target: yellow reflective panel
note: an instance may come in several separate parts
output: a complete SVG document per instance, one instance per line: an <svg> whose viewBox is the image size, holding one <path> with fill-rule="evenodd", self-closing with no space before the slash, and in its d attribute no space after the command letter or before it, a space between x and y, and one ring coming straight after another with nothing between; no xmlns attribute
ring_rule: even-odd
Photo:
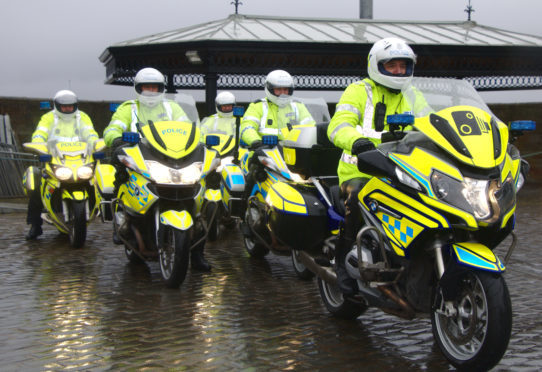
<svg viewBox="0 0 542 372"><path fill-rule="evenodd" d="M454 207L450 205L422 194L419 194L423 201L429 205L447 212L457 216L464 220L467 224L467 226L475 228L479 226L474 216L460 209Z"/></svg>
<svg viewBox="0 0 542 372"><path fill-rule="evenodd" d="M467 261L464 261L468 263L473 266L477 266L484 268L493 269L497 271L505 269L503 264L502 264L497 256L489 248L484 245L479 243L469 242L462 242L454 244L454 249L460 260L462 255L459 249L462 249L469 253L473 254L475 256L465 256L471 258ZM476 258L473 259L472 257L477 257L482 260L478 266L476 263Z"/></svg>
<svg viewBox="0 0 542 372"><path fill-rule="evenodd" d="M276 191L284 200L294 203L299 204L304 204L304 200L301 194L297 190L286 183L282 182L278 182L272 185L272 189Z"/></svg>
<svg viewBox="0 0 542 372"><path fill-rule="evenodd" d="M291 148L284 147L283 149L284 159L287 165L295 165L296 161L296 154L295 149Z"/></svg>
<svg viewBox="0 0 542 372"><path fill-rule="evenodd" d="M123 150L126 154L127 155L133 159L137 166L141 171L146 171L148 170L145 164L144 159L139 148L139 146L135 145L137 146L129 147L124 147Z"/></svg>
<svg viewBox="0 0 542 372"><path fill-rule="evenodd" d="M405 253L403 249L395 243L396 242L391 241L391 245L397 255L403 257L401 256L405 256Z"/></svg>
<svg viewBox="0 0 542 372"><path fill-rule="evenodd" d="M217 201L221 200L221 193L219 189L207 189L204 196L205 198L206 199L210 201Z"/></svg>
<svg viewBox="0 0 542 372"><path fill-rule="evenodd" d="M48 154L49 152L47 147L47 143L43 142L28 142L23 144L23 147L29 150L42 154Z"/></svg>
<svg viewBox="0 0 542 372"><path fill-rule="evenodd" d="M505 227L509 220L514 214L516 209L516 205L514 205L514 206L503 218L503 220L501 224L501 229Z"/></svg>
<svg viewBox="0 0 542 372"><path fill-rule="evenodd" d="M399 191L389 185L378 178L373 177L364 187L359 194L358 197L362 204L368 209L370 208L365 203L364 197L368 196L372 198L377 195L383 203L397 209L399 211L409 211L405 215L417 216L411 218L431 228L439 227L434 222L423 216L425 215L436 221L444 228L449 227L447 220L441 215L432 209ZM395 200L400 200L400 203Z"/></svg>
<svg viewBox="0 0 542 372"><path fill-rule="evenodd" d="M276 148L275 147L272 151L266 152L268 156L270 156L276 163L278 167L282 169L285 168L286 168L286 166L278 149Z"/></svg>
<svg viewBox="0 0 542 372"><path fill-rule="evenodd" d="M501 173L501 182L504 182L508 176L508 175L512 173L513 169L513 165L510 156L507 155L504 159L504 164Z"/></svg>
<svg viewBox="0 0 542 372"><path fill-rule="evenodd" d="M148 124L142 127L142 132L144 136L154 148L172 158L178 159L187 155L195 149L199 143L200 135L200 129L194 124L189 122L169 121L154 122L155 133ZM161 145L164 144L165 148Z"/></svg>
<svg viewBox="0 0 542 372"><path fill-rule="evenodd" d="M290 201L285 201L284 204L284 209L289 212L299 214L307 214L307 209L305 205L294 204L289 202Z"/></svg>

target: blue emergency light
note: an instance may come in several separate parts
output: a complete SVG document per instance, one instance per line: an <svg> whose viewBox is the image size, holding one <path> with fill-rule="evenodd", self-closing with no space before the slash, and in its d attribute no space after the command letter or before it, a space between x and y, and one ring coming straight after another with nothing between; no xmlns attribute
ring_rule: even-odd
<svg viewBox="0 0 542 372"><path fill-rule="evenodd" d="M389 126L389 124L404 125L409 125L414 123L414 116L410 114L395 114L393 115L388 115L387 118L387 122Z"/></svg>
<svg viewBox="0 0 542 372"><path fill-rule="evenodd" d="M534 131L536 128L536 122L531 120L518 120L516 121L512 121L510 124L510 130L513 131Z"/></svg>
<svg viewBox="0 0 542 372"><path fill-rule="evenodd" d="M39 101L39 106L40 110L49 110L51 109L51 105L49 101L41 101L40 103Z"/></svg>
<svg viewBox="0 0 542 372"><path fill-rule="evenodd" d="M135 132L123 132L122 136L122 140L127 143L132 143L134 144L139 143L140 139L139 133Z"/></svg>
<svg viewBox="0 0 542 372"><path fill-rule="evenodd" d="M220 143L220 139L219 136L215 135L207 135L205 139L205 141L206 145L212 147L217 145Z"/></svg>
<svg viewBox="0 0 542 372"><path fill-rule="evenodd" d="M233 109L233 116L237 117L241 117L243 116L245 111L243 106L234 106Z"/></svg>
<svg viewBox="0 0 542 372"><path fill-rule="evenodd" d="M262 138L262 142L264 145L275 146L278 144L278 136L274 135L263 135Z"/></svg>
<svg viewBox="0 0 542 372"><path fill-rule="evenodd" d="M52 155L48 154L41 154L43 155L39 155L39 161L42 162L50 162L52 159Z"/></svg>

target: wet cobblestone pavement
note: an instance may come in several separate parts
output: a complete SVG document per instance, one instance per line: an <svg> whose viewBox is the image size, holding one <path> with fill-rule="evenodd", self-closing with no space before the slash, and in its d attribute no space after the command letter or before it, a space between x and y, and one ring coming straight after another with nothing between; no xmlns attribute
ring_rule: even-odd
<svg viewBox="0 0 542 372"><path fill-rule="evenodd" d="M158 264L135 266L128 263L122 247L111 244L111 227L98 221L90 226L87 243L83 249L73 250L66 239L50 226L46 226L44 235L34 242L25 242L23 238L26 228L23 213L0 214L0 331L0 367L1 371L82 370L220 370L266 371L271 370L366 370L439 371L453 369L440 354L433 341L429 319L402 320L375 310L368 311L354 322L338 320L330 316L321 301L315 281L300 281L295 275L289 258L270 255L264 260L253 260L245 253L239 230L223 231L222 240L207 246L206 253L214 268L211 274L190 272L179 290L166 289L162 283ZM520 195L517 226L518 246L509 263L506 278L512 298L513 312L513 330L508 350L495 371L536 371L542 368L542 259L539 254L542 196L537 189L528 189ZM503 257L504 247L497 250Z"/></svg>

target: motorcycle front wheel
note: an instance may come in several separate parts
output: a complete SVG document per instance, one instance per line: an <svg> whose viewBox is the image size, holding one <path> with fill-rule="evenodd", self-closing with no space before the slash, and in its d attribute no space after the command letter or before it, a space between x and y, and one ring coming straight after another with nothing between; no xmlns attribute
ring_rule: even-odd
<svg viewBox="0 0 542 372"><path fill-rule="evenodd" d="M172 288L178 288L185 278L188 269L189 259L189 242L190 242L187 231L183 231L173 228L170 226L161 225L160 227L164 232L161 246L159 248L159 259L160 267L163 279L167 287Z"/></svg>
<svg viewBox="0 0 542 372"><path fill-rule="evenodd" d="M69 237L70 243L73 248L79 248L83 246L85 242L86 238L87 229L86 212L86 201L72 201L71 206L71 220L70 224Z"/></svg>
<svg viewBox="0 0 542 372"><path fill-rule="evenodd" d="M334 284L328 283L318 276L317 280L321 297L328 311L334 316L341 319L351 320L355 319L364 312L368 308L363 304L361 304L344 297L338 286Z"/></svg>
<svg viewBox="0 0 542 372"><path fill-rule="evenodd" d="M475 271L467 271L463 276L460 283L461 289L456 299L452 301L454 309L446 311L446 307L442 294L442 289L438 285L433 294L431 318L433 334L441 351L451 364L460 369L471 370L489 370L497 364L505 353L510 338L512 323L512 313L510 297L506 284L502 276L487 272Z"/></svg>
<svg viewBox="0 0 542 372"><path fill-rule="evenodd" d="M268 248L264 245L258 241L254 234L249 235L251 236L244 236L244 240L245 248L251 257L257 258L261 258L268 254L269 252ZM246 210L245 217L245 222L250 230L254 229L257 221L261 218L258 208L254 206L249 205Z"/></svg>
<svg viewBox="0 0 542 372"><path fill-rule="evenodd" d="M309 280L313 278L314 277L314 273L309 270L299 259L299 251L297 250L292 250L291 253L291 257L294 270L299 278L305 280Z"/></svg>

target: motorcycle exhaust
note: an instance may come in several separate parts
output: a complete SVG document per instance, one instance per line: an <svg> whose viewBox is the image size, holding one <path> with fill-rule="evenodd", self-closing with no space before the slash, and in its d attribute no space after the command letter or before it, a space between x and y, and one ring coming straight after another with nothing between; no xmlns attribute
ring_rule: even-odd
<svg viewBox="0 0 542 372"><path fill-rule="evenodd" d="M381 310L387 313L409 320L413 319L415 316L415 312L409 304L402 298L396 294L396 292L387 286L382 285L377 287L380 291L396 304L400 306L401 310L397 309L387 308L381 307Z"/></svg>
<svg viewBox="0 0 542 372"><path fill-rule="evenodd" d="M326 267L321 266L315 262L315 261L310 255L303 251L299 251L298 257L302 264L313 273L321 278L326 282L331 284L336 285L337 279L336 275L332 268Z"/></svg>

